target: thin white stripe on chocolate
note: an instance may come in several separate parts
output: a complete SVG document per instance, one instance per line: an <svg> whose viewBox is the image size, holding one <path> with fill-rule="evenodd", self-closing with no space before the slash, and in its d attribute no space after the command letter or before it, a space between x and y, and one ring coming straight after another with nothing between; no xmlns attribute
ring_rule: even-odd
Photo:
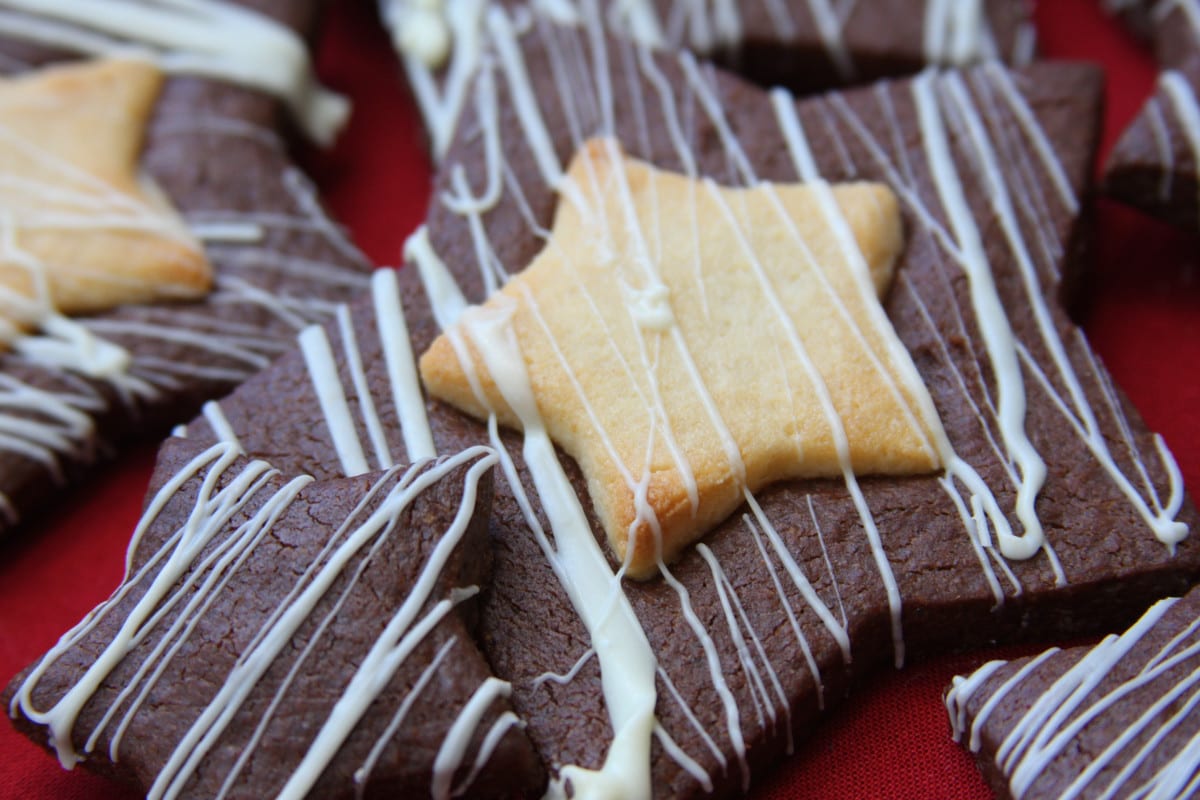
<svg viewBox="0 0 1200 800"><path fill-rule="evenodd" d="M979 58L983 47L986 20L984 16L982 0L927 0L924 27L924 52L926 60L929 64L962 65Z"/></svg>
<svg viewBox="0 0 1200 800"><path fill-rule="evenodd" d="M1063 798L1086 796L1109 799L1119 796L1166 799L1187 795L1196 782L1200 735L1170 738L1200 705L1200 641L1196 641L1200 620L1167 616L1177 601L1173 598L1156 604L1122 636L1109 636L1078 659L1023 709L1007 700L1017 687L1061 652L1054 648L1031 660L991 692L971 723L970 749L979 751L981 731L993 714L1001 713L1016 720L994 758L1010 780L1010 789L1017 798L1029 792L1053 760L1064 756L1086 731L1109 730L1112 736L1099 741L1089 734L1089 757L1060 792ZM1003 662L992 662L966 679L958 677L946 701L958 737L966 730L967 704ZM1150 653L1143 641L1151 631L1169 624L1175 635ZM1108 713L1132 703L1137 713L1117 727L1103 728ZM1121 681L1108 681L1115 669L1128 676ZM1146 765L1151 757L1157 766L1147 772Z"/></svg>
<svg viewBox="0 0 1200 800"><path fill-rule="evenodd" d="M314 325L301 332L297 340L334 447L340 462L342 475L353 476L367 472L369 468L349 408L328 337L323 327Z"/></svg>
<svg viewBox="0 0 1200 800"><path fill-rule="evenodd" d="M391 397L399 418L409 462L435 457L436 452L421 392L404 311L401 302L395 271L390 269L379 269L372 276L372 289L373 305L391 389Z"/></svg>
<svg viewBox="0 0 1200 800"><path fill-rule="evenodd" d="M1000 69L987 68L969 89L996 99L995 108L983 108L964 84L953 86L926 75L908 100L921 107L924 138L938 140L911 154L906 152L899 131L892 131L894 154L886 149L845 101L837 98L809 105L835 141L842 137L862 145L889 179L917 222L914 238L936 249L937 271L947 289L966 260L982 251L978 229L984 224L966 204L961 185L955 190L964 163L983 168L994 192L992 212L1002 220L1003 244L1042 281L1054 273L1054 261L1063 255L1064 245L1049 220L1078 206L1064 167L1018 87ZM698 125L710 121L724 150L730 182L755 184L753 168L725 115L718 91L708 73L685 55L679 63L686 80L672 86L651 56L627 43L618 44L622 52L603 52L598 35L600 21L594 5L586 4L578 18L588 29L581 35L552 32L535 23L521 35L541 38L553 64L551 88L540 99L542 107L514 104L522 131L545 131L545 104L558 102L564 114L570 139L577 147L585 136L607 132L615 113L627 115L619 121L633 131L632 143L647 138L647 115L643 103L657 101L662 107L660 116L684 173L695 178L700 173L692 147ZM1001 409L1008 411L1007 386L997 408L988 381L979 369L964 368L950 358L947 343L934 327L930 330L948 363L985 441L980 464L970 465L960 459L951 464L941 484L962 522L969 543L999 604L1005 597L998 571L1003 571L1015 594L1021 593L1020 581L994 548L994 539L1016 538L1007 520L1011 509L1000 505L1001 487L987 486L980 474L1007 474L1018 486L1024 478L1012 455L1012 447L997 424ZM723 746L744 761L743 721L756 713L738 706L747 699L766 717L762 704L772 695L770 681L762 670L751 638L743 638L744 649L737 663L721 665L711 633L695 615L688 589L666 568L662 576L680 599L680 613L696 637L698 650L708 661L709 678L729 744ZM462 297L444 265L425 239L418 263L428 286L435 317L442 326L471 318L472 339L505 348L505 358L512 355L506 346L494 342L499 329L509 334L502 319L493 319L485 326L469 312L462 318ZM1075 350L1052 342L1038 348L1064 354L1047 369L1052 381L1034 371L1035 380L1044 385L1063 411L1074 420L1084 420L1085 413L1074 407L1087 399L1070 384L1076 368L1066 357ZM499 454L519 506L568 593L579 590L570 586L523 487L516 481L516 470L507 451ZM519 87L508 86L514 94L531 93L523 65L516 60L517 30L511 23L493 22L511 52L504 59L506 80L519 82ZM534 218L520 181L508 164L503 164L504 192L515 205L533 237L544 239L548 234ZM805 601L841 646L848 661L850 648L844 611L840 623L830 607L813 593ZM542 150L549 146L545 139L526 144L540 166L536 175L522 176L527 182L550 181L551 188L562 188L553 180L560 172L558 153L550 160ZM971 348L974 333L957 309L943 314L941 298L921 297L913 286L906 287L933 325L930 308L949 318ZM1179 512L1168 500L1165 510L1157 500L1156 490L1146 479L1145 499L1137 492L1126 492L1135 508L1155 507L1150 519L1172 517ZM954 206L949 228L938 221L943 209L931 209L921 187L932 167L945 206ZM659 246L656 230L648 223L645 230L635 229L639 258L653 260ZM1131 440L1117 408L1111 414L1134 465L1133 470L1145 477L1142 455ZM1024 390L1021 368L1029 369L1025 344L1010 336L1009 359ZM760 537L771 537L766 513L755 517L751 529L764 560L773 552ZM586 179L580 187L568 186L569 199L586 217L596 204L579 201L589 198ZM650 88L627 91L624 105L612 105L613 91L623 77L630 84L643 79ZM701 731L710 748L716 746L708 732L699 727L684 698L673 688L672 693L694 728ZM880 88L874 95L882 114L895 116L892 97ZM887 558L878 534L872 548L886 586ZM855 174L850 147L843 146L829 156L839 158L848 173ZM743 622L731 595L724 595L730 628ZM492 134L488 115L480 115L482 147L486 148ZM470 374L470 359L465 357L465 342L451 333L450 338ZM1003 160L1013 159L1011 174L987 173ZM1123 474L1107 451L1098 451L1107 468ZM537 491L544 494L548 484L533 466ZM452 197L456 203L471 199L458 184ZM494 418L488 425L492 443L501 445ZM741 671L739 694L734 695L729 678ZM1052 327L1042 329L1037 335L1056 341L1058 334ZM737 226L736 210L726 208L725 223ZM798 577L790 575L799 592L807 577L797 568ZM471 237L486 236L486 230L467 224ZM1094 429L1082 422L1081 438L1088 439ZM859 506L860 519L871 517L864 500ZM931 412L917 404L913 412L915 419ZM602 69L612 69L619 78L613 85ZM658 664L658 675L672 688L667 672ZM505 273L523 268L525 264L504 264ZM1053 569L1058 567L1053 551L1045 548ZM1170 479L1170 458L1159 452ZM1022 499L1028 512L1033 505L1028 491ZM1021 413L1016 438L1025 438ZM601 660L601 677L607 681L609 669ZM973 229L975 247L963 241ZM980 270L990 270L989 263L975 259ZM776 576L776 591L782 594L784 582ZM490 243L475 241L477 253ZM898 617L899 599L897 590L893 610ZM479 398L478 379L470 378ZM1079 370L1093 367L1085 358ZM565 502L563 496L554 496L551 503ZM808 171L819 178L815 162ZM829 565L835 592L838 581ZM1036 189L1039 182L1046 182L1048 190ZM713 587L717 596L728 586ZM1066 400L1057 394L1066 386ZM497 20L506 12L494 11ZM676 29L666 26L668 37ZM610 749L606 769L614 755ZM785 594L780 603L791 603ZM791 147L794 155L803 148ZM555 493L564 487L554 484ZM1042 551L1034 546L1030 554Z"/></svg>
<svg viewBox="0 0 1200 800"><path fill-rule="evenodd" d="M511 684L494 677L488 677L476 690L459 712L443 739L433 763L433 774L430 793L433 800L447 800L451 795L453 776L464 758L472 736L480 724L484 714L496 699L509 697L511 693ZM504 731L518 720L511 712L506 712L497 718L496 723L505 727L492 729ZM488 750L487 746L480 748L480 755L484 755ZM471 777L467 776L465 784L469 785Z"/></svg>

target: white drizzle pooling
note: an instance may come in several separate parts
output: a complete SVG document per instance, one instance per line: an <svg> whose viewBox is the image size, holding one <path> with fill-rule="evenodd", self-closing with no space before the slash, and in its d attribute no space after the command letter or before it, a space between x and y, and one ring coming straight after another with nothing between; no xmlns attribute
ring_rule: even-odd
<svg viewBox="0 0 1200 800"><path fill-rule="evenodd" d="M238 577L238 571L312 479L302 475L269 491L266 486L279 473L259 459L234 466L241 448L221 441L197 456L161 487L149 504L130 544L125 581L115 594L60 640L23 682L9 710L50 728L51 742L64 766L71 766L95 747L99 738L114 722L109 757L119 761L122 734L203 616ZM267 617L191 727L175 745L148 795L155 798L177 797L251 692L341 575L350 575L276 692L247 747L223 782L219 797L229 792L262 734L297 676L318 653L320 640L379 549L395 534L397 521L419 496L458 469L464 469L462 493L453 519L434 544L411 589L361 661L280 797L304 796L368 705L381 693L405 659L455 604L475 594L478 588L455 589L439 601L433 594L441 575L470 524L479 483L497 459L487 448L475 447L449 458L382 473L326 542L277 608ZM48 710L35 709L32 696L48 669L120 607L125 617L117 634L74 684ZM434 786L447 789L492 699L507 696L508 684L489 677L460 710L448 729ZM87 737L84 750L78 753L71 744L76 718L119 662L154 636L159 639ZM132 559L148 529L188 482L199 486L188 518L135 573ZM493 723L460 790L469 786L507 731L519 722L505 711ZM428 669L414 686L357 775L365 783L382 747L430 678ZM259 506L231 531L230 522L252 503ZM121 608L136 586L144 592L130 609ZM449 639L439 653L436 664L456 640Z"/></svg>
<svg viewBox="0 0 1200 800"><path fill-rule="evenodd" d="M1168 738L1200 707L1200 619L1181 613L1177 598L1158 602L1124 634L1105 638L1062 672L1025 706L1015 707L1009 697L1037 672L1052 668L1061 652L1054 648L1030 660L1000 684L990 689L970 720L969 706L1005 662L992 662L967 678L956 678L946 701L957 741L969 732L968 747L977 753L981 746L981 733L994 714L1001 713L1015 720L994 756L1017 799L1027 794L1055 759L1068 753L1092 725L1112 733L1099 741L1089 736L1091 757L1074 772L1059 796L1167 798L1189 796L1197 787L1197 765L1200 761L1200 736ZM1145 643L1146 637L1165 629L1169 635L1160 646ZM1119 727L1103 728L1109 713L1124 721ZM1127 703L1138 713L1131 717L1120 710Z"/></svg>
<svg viewBox="0 0 1200 800"><path fill-rule="evenodd" d="M349 114L349 102L317 83L305 44L296 33L260 13L219 0L0 0L0 5L36 16L0 12L0 25L7 36L20 37L42 44L94 55L136 52L154 60L167 72L193 74L227 81L267 92L285 101L302 128L316 143L330 145Z"/></svg>

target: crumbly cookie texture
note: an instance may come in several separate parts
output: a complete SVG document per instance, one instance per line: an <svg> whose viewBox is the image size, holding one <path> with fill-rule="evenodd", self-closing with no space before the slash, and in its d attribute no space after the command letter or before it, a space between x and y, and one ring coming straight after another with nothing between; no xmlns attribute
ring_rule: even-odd
<svg viewBox="0 0 1200 800"><path fill-rule="evenodd" d="M945 699L955 740L972 751L998 797L1042 798L1087 797L1194 797L1200 786L1200 753L1200 716L1194 713L1200 693L1200 589L1194 589L1181 598L1167 598L1152 605L1138 621L1120 635L1109 635L1093 646L1050 649L1034 657L988 662L969 676L956 676Z"/></svg>
<svg viewBox="0 0 1200 800"><path fill-rule="evenodd" d="M145 131L163 82L159 69L146 61L116 59L48 68L26 76L0 80L0 291L0 316L17 330L35 326L45 314L55 311L69 314L94 312L129 303L196 298L208 292L213 276L203 250L158 189L139 175L139 162Z"/></svg>
<svg viewBox="0 0 1200 800"><path fill-rule="evenodd" d="M552 439L580 463L610 544L631 575L646 577L734 511L750 492L784 478L931 472L939 467L943 433L926 390L878 302L889 286L903 239L897 200L882 184L767 184L740 190L664 171L625 156L613 140L596 138L579 149L567 174L549 242L530 267L437 340L421 360L422 377L431 393L482 419L494 412L502 424L521 429L523 420L493 382L492 370L514 368L488 356L478 340L489 319L511 318L540 414Z"/></svg>

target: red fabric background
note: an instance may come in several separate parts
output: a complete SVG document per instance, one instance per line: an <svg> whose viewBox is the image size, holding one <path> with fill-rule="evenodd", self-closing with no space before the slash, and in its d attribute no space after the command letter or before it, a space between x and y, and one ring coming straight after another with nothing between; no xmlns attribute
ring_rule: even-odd
<svg viewBox="0 0 1200 800"><path fill-rule="evenodd" d="M1110 369L1172 448L1191 488L1200 485L1200 302L1200 241L1168 230L1127 210L1100 204L1096 262L1077 314ZM947 798L971 800L990 796L969 757L952 744L940 694L953 674L973 668L988 657L1016 654L1015 650L942 658L883 675L839 709L787 764L753 789L756 798ZM318 42L323 79L355 98L355 118L334 152L305 157L335 213L349 226L359 244L377 264L397 264L403 239L422 218L431 176L416 118L384 36L376 29L366 0L342 0L334 8ZM137 518L153 459L153 447L147 446L120 459L50 515L0 547L0 681L6 680L52 645L59 635L116 586L121 576L125 544ZM1097 60L1107 65L1109 80L1105 150L1150 92L1156 70L1147 52L1098 11L1096 0L1042 0L1038 21L1044 51L1051 56ZM0 797L108 800L133 796L124 789L80 771L63 772L52 758L0 721Z"/></svg>

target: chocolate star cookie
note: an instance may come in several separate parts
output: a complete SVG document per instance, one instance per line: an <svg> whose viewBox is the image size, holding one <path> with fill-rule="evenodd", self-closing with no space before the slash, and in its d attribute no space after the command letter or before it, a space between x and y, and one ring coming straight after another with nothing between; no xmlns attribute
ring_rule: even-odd
<svg viewBox="0 0 1200 800"><path fill-rule="evenodd" d="M800 101L781 91L765 92L693 59L606 37L598 17L572 29L495 10L488 15L483 63L439 175L426 226L409 240L405 270L375 275L372 294L349 307L335 324L305 332L299 349L222 401L220 419L190 423L185 433L199 443L233 439L289 470L338 476L487 442L502 455L490 529L497 565L482 609L482 645L559 787L645 796L729 795L745 789L866 674L923 653L1097 629L1196 579L1200 554L1187 533L1197 520L1168 450L1140 422L1060 305L1074 278L1081 211L1095 140L1099 75L1089 67L1049 65L1013 72L993 64ZM844 339L868 376L890 375L899 431L924 431L934 458L915 474L896 476L857 466L846 420L815 342L799 332L809 310L785 302L801 274L776 270L789 261L812 279L817 251L854 276L849 294L824 286L808 306L854 334ZM728 326L735 318L769 331L762 370L743 389L744 404L803 394L813 400L797 407L829 443L834 477L755 479L706 364L748 358L738 341L758 332ZM611 553L588 470L558 449L548 420L623 451L596 385L611 384L643 434L639 459L614 458L615 474L634 500L637 540L651 543L652 578L622 580L630 563ZM672 560L655 557L658 475L679 475L685 517L708 507L685 439L704 438L716 485L740 492L740 506ZM457 358L476 419L420 392L416 362L441 333ZM904 231L891 287L879 302L859 218L884 231L889 195L894 195ZM567 273L555 308L519 276L553 249ZM729 247L728 270L749 270L745 283L722 284L704 263L666 275L716 237ZM801 231L783 199L797 180L812 188L819 233ZM594 358L558 347L551 316L592 329ZM846 207L833 181L882 185L878 201ZM668 374L697 398L700 412L679 416L665 400ZM570 208L593 237L565 247L556 218ZM585 157L599 147L652 166L615 170ZM796 459L810 442L786 421L774 434ZM548 355L526 360L523 326L542 330ZM262 429L262 396L293 398ZM613 299L602 302L590 273L608 268ZM928 397L900 388L909 363ZM564 375L550 394L539 393L537 374ZM503 286L513 300L483 304ZM720 351L698 353L696 334ZM724 314L732 303L748 304L749 313Z"/></svg>
<svg viewBox="0 0 1200 800"><path fill-rule="evenodd" d="M542 770L507 700L510 686L494 677L470 638L480 591L486 587L491 562L486 534L494 453L479 447L442 460L346 479L317 482L306 476L286 477L265 461L248 459L228 443L203 448L176 438L164 446L143 520L130 545L126 578L117 591L11 685L5 699L17 725L53 750L66 767L83 759L90 768L137 784L155 797L250 797L513 796L539 788Z"/></svg>

